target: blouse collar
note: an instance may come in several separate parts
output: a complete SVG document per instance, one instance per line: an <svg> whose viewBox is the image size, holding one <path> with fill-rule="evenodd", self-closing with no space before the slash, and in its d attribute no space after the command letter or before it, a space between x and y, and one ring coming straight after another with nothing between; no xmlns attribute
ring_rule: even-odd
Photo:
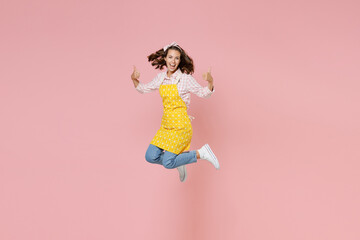
<svg viewBox="0 0 360 240"><path fill-rule="evenodd" d="M182 73L179 67L169 78L167 75L167 70L164 72L165 76L165 78L170 79L170 78L174 78L178 80L181 78Z"/></svg>

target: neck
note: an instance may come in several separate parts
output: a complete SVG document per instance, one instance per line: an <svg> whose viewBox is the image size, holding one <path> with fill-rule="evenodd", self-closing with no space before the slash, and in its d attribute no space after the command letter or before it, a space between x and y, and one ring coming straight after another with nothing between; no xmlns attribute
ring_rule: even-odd
<svg viewBox="0 0 360 240"><path fill-rule="evenodd" d="M167 76L169 77L173 74L179 70L180 72L182 71L178 69L180 68L178 67L176 70L172 71L171 72L168 68L167 71Z"/></svg>
<svg viewBox="0 0 360 240"><path fill-rule="evenodd" d="M169 69L167 72L167 76L170 77L174 72L175 74L175 71L171 72Z"/></svg>

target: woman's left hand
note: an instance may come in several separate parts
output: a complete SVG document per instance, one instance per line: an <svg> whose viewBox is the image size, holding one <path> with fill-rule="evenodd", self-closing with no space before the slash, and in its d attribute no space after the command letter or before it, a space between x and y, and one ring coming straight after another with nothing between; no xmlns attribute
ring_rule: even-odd
<svg viewBox="0 0 360 240"><path fill-rule="evenodd" d="M208 72L204 73L203 72L203 76L204 80L208 81L209 84L212 84L213 82L213 77L211 75L211 68L210 66Z"/></svg>
<svg viewBox="0 0 360 240"><path fill-rule="evenodd" d="M208 81L208 87L210 91L213 91L213 77L211 75L211 68L210 66L208 72L203 74L203 76L204 80Z"/></svg>

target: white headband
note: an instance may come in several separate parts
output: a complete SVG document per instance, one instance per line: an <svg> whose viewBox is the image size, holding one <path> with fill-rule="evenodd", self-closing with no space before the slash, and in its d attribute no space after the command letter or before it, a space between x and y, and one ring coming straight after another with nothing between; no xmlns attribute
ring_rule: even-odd
<svg viewBox="0 0 360 240"><path fill-rule="evenodd" d="M180 49L181 50L180 46L175 42L172 42L172 43L163 47L164 53L169 47L174 46Z"/></svg>

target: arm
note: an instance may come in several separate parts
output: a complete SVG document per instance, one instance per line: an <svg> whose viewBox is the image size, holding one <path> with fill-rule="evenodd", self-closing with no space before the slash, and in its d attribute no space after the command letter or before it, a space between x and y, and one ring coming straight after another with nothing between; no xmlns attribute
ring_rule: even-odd
<svg viewBox="0 0 360 240"><path fill-rule="evenodd" d="M189 91L192 93L196 94L199 97L205 98L209 98L215 90L214 89L213 79L209 71L207 73L203 75L204 79L209 82L207 87L203 87L190 75L189 74L188 83Z"/></svg>
<svg viewBox="0 0 360 240"><path fill-rule="evenodd" d="M138 79L140 76L140 74L136 69L134 65L134 71L132 75L131 76L134 86L138 92L143 93L147 93L155 90L158 89L161 83L161 79L160 74L159 74L150 82L146 84L141 83Z"/></svg>

